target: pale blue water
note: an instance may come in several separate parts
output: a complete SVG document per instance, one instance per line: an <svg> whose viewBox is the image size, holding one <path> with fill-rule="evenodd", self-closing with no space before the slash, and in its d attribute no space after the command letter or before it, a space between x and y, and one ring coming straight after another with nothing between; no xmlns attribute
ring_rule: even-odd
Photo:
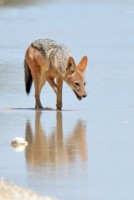
<svg viewBox="0 0 134 200"><path fill-rule="evenodd" d="M129 1L105 2L101 3L97 1L93 2L86 1L82 2L60 2L52 1L43 5L39 5L26 7L12 7L0 8L0 119L0 176L10 180L19 185L30 188L37 192L65 200L71 199L76 200L102 199L119 200L134 199L134 194L133 190L134 180L134 147L133 143L134 139L134 125L133 121L134 117L134 75L133 71L134 61L133 57L134 51L134 3ZM82 101L78 101L70 88L64 85L63 100L63 109L67 111L60 112L50 111L36 112L30 109L34 107L34 87L29 97L25 93L23 69L23 61L26 48L32 41L39 38L50 38L65 44L69 47L77 63L83 55L87 55L89 59L88 69L86 75L88 97ZM47 84L42 92L42 104L45 106L55 108L55 94ZM10 145L12 139L17 136L25 137L28 140L30 145L24 150L20 152L16 152Z"/></svg>

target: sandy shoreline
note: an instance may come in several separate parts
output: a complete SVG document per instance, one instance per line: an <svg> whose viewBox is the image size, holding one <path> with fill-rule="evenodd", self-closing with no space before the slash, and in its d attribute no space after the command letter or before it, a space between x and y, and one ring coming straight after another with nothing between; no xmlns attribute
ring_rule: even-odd
<svg viewBox="0 0 134 200"><path fill-rule="evenodd" d="M16 185L9 181L2 179L0 179L0 200L25 200L23 199L28 200L56 200L56 198L52 197L43 196L39 195L36 193L28 189L26 189Z"/></svg>

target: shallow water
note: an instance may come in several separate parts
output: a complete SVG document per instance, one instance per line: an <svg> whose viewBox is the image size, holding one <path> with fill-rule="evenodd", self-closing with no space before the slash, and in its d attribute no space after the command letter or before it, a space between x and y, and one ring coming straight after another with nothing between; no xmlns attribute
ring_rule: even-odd
<svg viewBox="0 0 134 200"><path fill-rule="evenodd" d="M124 1L102 3L97 1L91 2L86 1L82 2L58 2L52 1L42 5L35 5L27 7L1 7L0 12L0 117L0 176L10 180L22 186L30 188L37 192L65 200L72 199L83 199L87 200L92 199L134 199L133 187L134 183L134 138L133 134L134 130L134 87L133 68L134 64L133 53L134 39L133 35L134 31L134 5ZM36 112L34 109L34 88L29 96L25 95L23 64L24 55L27 47L32 41L39 38L50 38L68 45L74 56L77 63L83 55L88 55L89 61L86 77L87 83L87 91L88 97L79 102L68 86L64 84L63 101L63 112L49 111ZM47 83L41 97L43 106L55 109L55 95ZM11 142L15 136L20 136L26 138L30 145L25 149L12 149Z"/></svg>

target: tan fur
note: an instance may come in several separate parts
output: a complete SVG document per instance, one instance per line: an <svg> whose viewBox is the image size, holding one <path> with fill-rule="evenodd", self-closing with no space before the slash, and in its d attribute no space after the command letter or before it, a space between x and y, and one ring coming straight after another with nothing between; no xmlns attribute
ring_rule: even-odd
<svg viewBox="0 0 134 200"><path fill-rule="evenodd" d="M62 76L62 74L58 72L58 71L54 64L50 62L49 56L44 57L39 50L31 46L29 46L26 53L25 58L26 61L31 72L32 78L34 82L35 90L35 97L36 103L35 108L39 109L43 108L41 104L40 97L41 90L45 83L47 81L53 89L57 96L57 103L56 105L57 109L61 110L62 106L62 90L63 80L74 90L79 100L81 100L81 98L86 96L86 94L84 82L85 82L84 77L84 73L86 68L87 62L87 57L85 56L83 57L78 66L77 67L73 59L74 58L70 57L66 66L66 74ZM75 84L77 81L80 85L79 89ZM54 79L56 78L56 84L54 80Z"/></svg>

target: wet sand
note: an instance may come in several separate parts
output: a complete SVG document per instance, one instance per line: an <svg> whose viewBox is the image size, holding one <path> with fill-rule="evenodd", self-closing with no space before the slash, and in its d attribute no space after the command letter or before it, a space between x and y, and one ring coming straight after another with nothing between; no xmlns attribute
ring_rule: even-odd
<svg viewBox="0 0 134 200"><path fill-rule="evenodd" d="M56 200L56 198L44 197L37 194L31 191L32 190L25 189L14 184L10 182L3 179L0 179L0 200L25 200L23 199L28 200Z"/></svg>

